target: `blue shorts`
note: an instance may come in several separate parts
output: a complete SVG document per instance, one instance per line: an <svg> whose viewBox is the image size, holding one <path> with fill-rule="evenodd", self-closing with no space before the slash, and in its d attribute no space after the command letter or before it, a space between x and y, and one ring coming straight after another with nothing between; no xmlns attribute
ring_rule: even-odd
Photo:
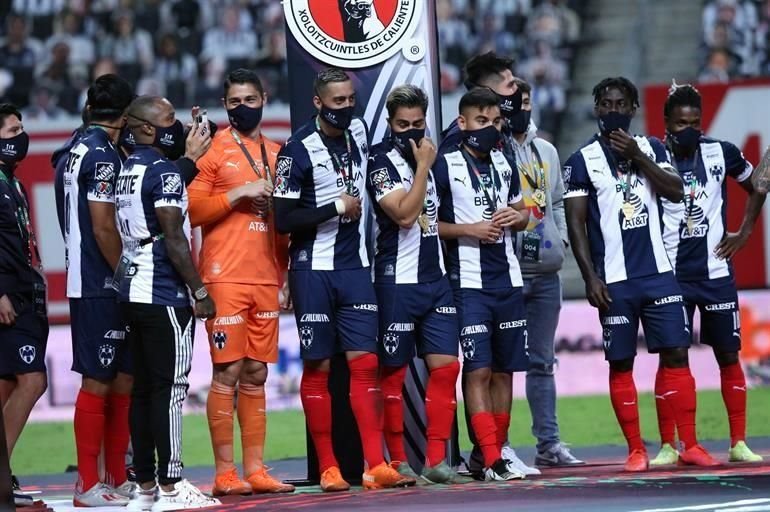
<svg viewBox="0 0 770 512"><path fill-rule="evenodd" d="M445 276L438 280L430 283L412 284L376 284L375 289L379 306L379 351L381 365L398 367L405 366L414 356L416 346L418 356L423 357L428 354L441 354L457 356L458 340L457 336L458 328L456 308L454 306L451 288Z"/></svg>
<svg viewBox="0 0 770 512"><path fill-rule="evenodd" d="M700 310L700 342L711 346L719 352L738 352L741 348L740 317L737 291L733 277L725 277L717 279L695 282L680 282L689 320L691 325L696 307Z"/></svg>
<svg viewBox="0 0 770 512"><path fill-rule="evenodd" d="M690 327L681 289L672 271L647 277L631 279L607 285L611 301L609 311L598 314L603 328L603 338L606 360L615 361L633 358L636 354L639 325L641 321L649 353L657 353L664 349L687 348L690 343Z"/></svg>
<svg viewBox="0 0 770 512"><path fill-rule="evenodd" d="M460 328L460 346L464 357L463 371L467 372L483 368L491 368L493 372L505 372L526 371L530 368L527 343L527 315L521 287L489 290L471 289L455 289L454 294Z"/></svg>
<svg viewBox="0 0 770 512"><path fill-rule="evenodd" d="M16 322L11 326L0 325L0 376L8 377L21 374L46 371L45 359L49 327L47 316L35 312L31 297L11 296L11 301L17 314Z"/></svg>
<svg viewBox="0 0 770 512"><path fill-rule="evenodd" d="M132 374L130 351L126 337L126 323L121 312L120 304L113 298L83 298L81 299L70 299L70 310L73 356L72 371L79 373L85 377L101 381L111 381L120 373Z"/></svg>
<svg viewBox="0 0 770 512"><path fill-rule="evenodd" d="M338 352L357 351L377 353L377 303L369 268L329 271L295 270L289 272L289 280L300 341L300 352L303 360L319 360L328 359Z"/></svg>

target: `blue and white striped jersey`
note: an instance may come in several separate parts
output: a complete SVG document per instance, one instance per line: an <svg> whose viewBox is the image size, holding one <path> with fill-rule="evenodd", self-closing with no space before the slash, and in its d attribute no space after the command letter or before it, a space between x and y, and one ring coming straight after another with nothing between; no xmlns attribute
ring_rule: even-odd
<svg viewBox="0 0 770 512"><path fill-rule="evenodd" d="M428 229L424 232L417 221L409 230L402 228L390 218L380 206L378 202L395 190L410 191L413 184L414 172L398 150L388 141L384 141L372 148L372 154L369 159L367 189L374 203L376 242L373 273L375 283L413 284L434 282L444 276L443 258L438 235L438 201L435 183L432 173L428 175L427 190L423 210L429 222Z"/></svg>
<svg viewBox="0 0 770 512"><path fill-rule="evenodd" d="M513 171L516 167L501 151L493 150L490 155L491 160L486 162L469 156L479 173L480 179L470 167L459 148L439 155L433 169L439 201L439 221L458 224L471 224L491 219L496 210L522 200L518 171ZM492 289L519 287L523 284L518 260L515 254L516 234L506 227L503 235L495 243L487 243L471 237L463 237L446 241L446 265L451 285L455 288ZM495 205L491 206L487 194Z"/></svg>
<svg viewBox="0 0 770 512"><path fill-rule="evenodd" d="M583 147L571 155L564 166L563 175L566 189L565 200L576 197L589 197L587 228L592 260L596 274L608 284L672 271L662 239L660 216L656 193L643 175L636 173L632 166L629 173L619 175L615 158L596 135ZM666 150L660 140L650 137L634 136L641 150L652 160L664 167L671 167ZM624 211L626 185L628 188L628 211Z"/></svg>
<svg viewBox="0 0 770 512"><path fill-rule="evenodd" d="M164 239L150 241L163 233L154 209L165 207L181 208L184 219L184 230L186 237L190 239L190 226L187 214L188 198L184 181L175 165L150 146L138 145L126 161L117 179L115 196L118 224L123 244L123 256L132 261L119 290L119 300L123 302L142 303L179 307L190 306L190 300L185 283L170 261Z"/></svg>
<svg viewBox="0 0 770 512"><path fill-rule="evenodd" d="M298 199L300 208L317 208L334 202L345 192L362 199L362 211L367 212L368 197L364 192L366 184L366 169L369 153L367 127L361 119L354 118L348 131L351 150L349 155L345 136L330 138L322 134L316 127L315 120L310 121L291 136L280 152L276 164L276 184L273 197L292 199ZM344 217L336 216L311 229L291 233L289 253L290 257L290 268L294 270L346 270L368 267L369 263L366 245L365 216L353 222Z"/></svg>
<svg viewBox="0 0 770 512"><path fill-rule="evenodd" d="M660 197L663 213L663 241L679 281L700 281L725 277L732 275L732 267L729 260L719 260L713 252L726 233L726 176L730 176L741 183L751 177L753 166L745 158L739 149L731 143L703 137L696 155L690 158L676 161L676 167L684 182L684 199L677 204Z"/></svg>
<svg viewBox="0 0 770 512"><path fill-rule="evenodd" d="M115 182L122 165L117 148L113 146L106 132L99 127L92 127L87 129L71 148L65 158L60 158L57 167L57 173L61 178L63 185L60 193L64 196L56 202L63 206L62 219L66 255L67 281L66 291L68 298L114 297L114 291L111 286L113 274L113 270L100 251L93 233L92 221L88 203L93 202L113 203Z"/></svg>

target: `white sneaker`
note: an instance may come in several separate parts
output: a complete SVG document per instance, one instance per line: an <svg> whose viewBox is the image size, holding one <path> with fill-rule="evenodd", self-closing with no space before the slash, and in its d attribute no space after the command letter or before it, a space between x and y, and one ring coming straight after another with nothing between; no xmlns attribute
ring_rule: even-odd
<svg viewBox="0 0 770 512"><path fill-rule="evenodd" d="M127 512L146 512L152 509L158 489L157 485L150 489L146 490L134 483L135 489L127 506Z"/></svg>
<svg viewBox="0 0 770 512"><path fill-rule="evenodd" d="M127 497L117 494L112 488L101 482L99 482L86 492L80 492L76 491L73 498L73 505L76 507L100 507L109 506L113 507L120 506L126 506L129 501Z"/></svg>
<svg viewBox="0 0 770 512"><path fill-rule="evenodd" d="M503 459L508 461L509 468L515 469L527 476L540 475L541 471L533 467L527 466L516 454L514 449L508 445L504 445L501 451L501 456Z"/></svg>
<svg viewBox="0 0 770 512"><path fill-rule="evenodd" d="M129 499L133 498L134 491L135 493L139 487L136 483L128 480L127 479L124 483L117 487L113 488L113 492L117 494L125 497Z"/></svg>
<svg viewBox="0 0 770 512"><path fill-rule="evenodd" d="M204 494L187 480L183 479L175 484L172 491L165 491L161 488L158 489L157 497L151 509L152 512L161 512L175 510L198 508L204 508L222 504L219 500Z"/></svg>

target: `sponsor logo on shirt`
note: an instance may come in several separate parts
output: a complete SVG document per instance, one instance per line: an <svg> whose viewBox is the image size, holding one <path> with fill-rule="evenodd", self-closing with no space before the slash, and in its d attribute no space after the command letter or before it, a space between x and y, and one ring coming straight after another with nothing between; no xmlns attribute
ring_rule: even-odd
<svg viewBox="0 0 770 512"><path fill-rule="evenodd" d="M164 194L172 194L181 195L182 191L182 182L180 174L176 173L162 173L161 176L163 191Z"/></svg>
<svg viewBox="0 0 770 512"><path fill-rule="evenodd" d="M97 181L110 181L114 179L115 172L114 169L114 164L111 162L98 162L95 164L94 179Z"/></svg>

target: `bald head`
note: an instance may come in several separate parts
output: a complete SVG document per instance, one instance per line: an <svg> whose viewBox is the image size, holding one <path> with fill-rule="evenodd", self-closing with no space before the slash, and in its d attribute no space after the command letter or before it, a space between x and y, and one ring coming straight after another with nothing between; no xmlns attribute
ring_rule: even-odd
<svg viewBox="0 0 770 512"><path fill-rule="evenodd" d="M140 96L131 103L128 109L128 126L133 134L137 144L153 144L155 133L155 127L167 127L172 125L175 120L175 112L172 104L165 98L158 96Z"/></svg>

